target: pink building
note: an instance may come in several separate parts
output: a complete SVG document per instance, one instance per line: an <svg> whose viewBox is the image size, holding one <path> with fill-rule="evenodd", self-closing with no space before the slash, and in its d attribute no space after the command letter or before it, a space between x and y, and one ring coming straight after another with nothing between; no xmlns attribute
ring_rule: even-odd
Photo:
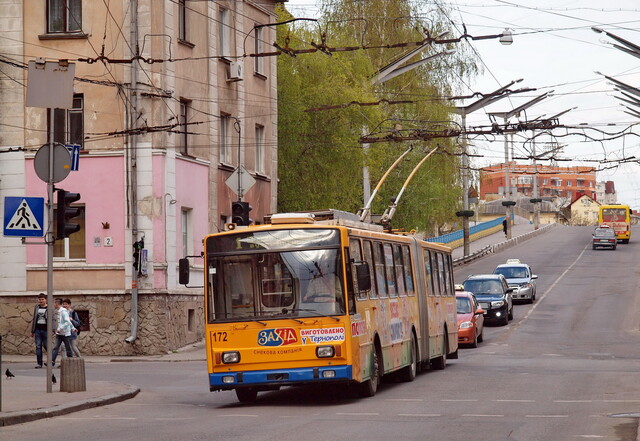
<svg viewBox="0 0 640 441"><path fill-rule="evenodd" d="M191 255L192 285L201 286L202 260L196 257L202 252L202 238L231 220L231 202L238 198L235 181L225 182L240 165L256 183L242 192L242 199L254 206L250 216L257 221L276 209L277 157L277 86L276 57L252 57L248 55L267 52L275 37L275 28L263 25L275 22L275 0L198 2L157 2L151 0L96 2L78 0L34 2L12 1L14 7L3 7L11 16L0 17L0 62L4 74L0 79L0 122L4 127L0 139L0 206L6 196L47 197L47 185L34 173L34 155L52 133L56 142L81 145L79 169L55 186L81 195L80 231L54 244L54 297L68 297L85 319L86 328L79 340L80 351L87 354L163 353L203 338L202 290L177 284L177 259ZM41 238L31 238L26 245L17 237L0 236L0 328L7 352L28 353L34 350L29 334L32 307L39 292L47 292L47 249ZM75 65L73 109L56 109L52 121L46 108L26 107L27 63L37 57L54 63L63 58ZM144 242L140 267L134 269L134 244Z"/></svg>

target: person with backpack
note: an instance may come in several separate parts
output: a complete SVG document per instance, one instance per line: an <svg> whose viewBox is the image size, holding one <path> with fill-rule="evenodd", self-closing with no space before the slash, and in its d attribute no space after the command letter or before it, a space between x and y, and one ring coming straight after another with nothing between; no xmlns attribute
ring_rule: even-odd
<svg viewBox="0 0 640 441"><path fill-rule="evenodd" d="M71 349L73 353L76 357L81 357L81 355L77 343L77 339L80 333L80 329L83 325L81 321L77 312L71 308L71 301L68 297L63 300L63 307L68 311L71 322L75 330L72 332L70 337Z"/></svg>

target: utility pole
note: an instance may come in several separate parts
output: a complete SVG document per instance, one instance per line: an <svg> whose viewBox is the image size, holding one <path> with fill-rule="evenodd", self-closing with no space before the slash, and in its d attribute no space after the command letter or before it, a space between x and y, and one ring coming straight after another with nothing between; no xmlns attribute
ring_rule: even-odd
<svg viewBox="0 0 640 441"><path fill-rule="evenodd" d="M456 215L463 218L463 250L464 256L468 256L470 252L469 227L469 218L473 216L474 212L469 209L469 200L468 196L469 190L469 169L468 142L466 130L466 115L474 111L480 109L514 93L519 93L526 90L524 89L512 91L508 89L513 85L522 81L522 79L517 79L495 91L486 95L479 100L469 105L462 107L456 107L456 112L461 115L462 135L462 163L461 178L463 186L463 210L456 212ZM525 89L528 91L533 89Z"/></svg>
<svg viewBox="0 0 640 441"><path fill-rule="evenodd" d="M510 182L509 169L510 165L509 161L508 142L508 133L504 133L505 164L505 199L502 203L505 208L505 215L507 222L507 226L506 231L508 240L512 238L511 224L512 208L516 203L511 200ZM513 116L519 116L523 111L545 99L553 93L553 90L541 95L507 112L497 112L489 113L490 118L500 117L504 119L505 130L506 129L508 120Z"/></svg>
<svg viewBox="0 0 640 441"><path fill-rule="evenodd" d="M131 93L129 103L128 152L129 150L128 165L130 192L130 224L132 239L132 244L137 253L138 240L137 217L137 140L134 129L137 118L137 60L133 60L131 64ZM132 270L130 319L131 327L131 335L125 339L125 342L131 344L137 339L138 319L138 270L135 265L131 265ZM138 34L138 4L137 0L132 0L130 7L131 11L130 34L130 42L132 54L134 57L139 55Z"/></svg>

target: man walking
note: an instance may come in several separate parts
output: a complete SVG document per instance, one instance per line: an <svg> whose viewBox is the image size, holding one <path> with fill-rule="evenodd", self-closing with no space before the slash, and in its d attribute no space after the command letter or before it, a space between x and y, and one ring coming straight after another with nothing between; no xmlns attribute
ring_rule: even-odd
<svg viewBox="0 0 640 441"><path fill-rule="evenodd" d="M70 319L68 311L62 306L63 299L57 297L54 301L54 306L58 313L57 327L55 333L57 341L52 353L52 366L55 366L55 362L61 344L64 343L66 351L67 357L72 357L70 337L74 329Z"/></svg>
<svg viewBox="0 0 640 441"><path fill-rule="evenodd" d="M43 368L43 348L47 350L47 296L43 293L38 294L38 302L34 308L32 325L31 330L31 334L35 339L37 363L36 368Z"/></svg>

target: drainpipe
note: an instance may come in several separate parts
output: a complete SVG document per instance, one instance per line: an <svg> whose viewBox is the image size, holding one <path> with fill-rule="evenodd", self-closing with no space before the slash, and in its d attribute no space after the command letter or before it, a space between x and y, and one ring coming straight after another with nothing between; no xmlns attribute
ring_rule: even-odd
<svg viewBox="0 0 640 441"><path fill-rule="evenodd" d="M131 222L132 242L135 246L138 239L137 222L137 156L136 152L137 148L137 143L136 136L133 130L135 126L137 118L137 59L131 63L131 89L129 119L129 148L131 199ZM137 339L138 321L138 272L137 268L133 268L131 290L131 306L130 310L131 318L131 335L125 339L126 343L131 344ZM137 0L131 0L131 21L130 40L134 58L138 54L138 43Z"/></svg>

